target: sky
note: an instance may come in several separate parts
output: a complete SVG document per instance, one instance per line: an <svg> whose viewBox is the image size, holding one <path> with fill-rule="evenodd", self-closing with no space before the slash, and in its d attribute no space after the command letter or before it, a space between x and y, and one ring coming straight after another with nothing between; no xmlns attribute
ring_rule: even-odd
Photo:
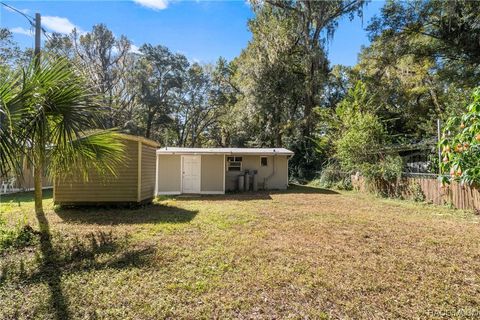
<svg viewBox="0 0 480 320"><path fill-rule="evenodd" d="M247 25L248 20L254 16L246 0L207 1L153 0L93 1L51 1L3 1L32 17L38 11L42 16L42 25L48 31L67 33L74 27L83 32L91 30L93 25L103 23L117 35L124 35L131 40L136 48L145 43L165 45L173 51L186 55L190 60L203 63L213 63L221 56L231 60L241 52L251 38ZM352 22L346 17L342 19L333 39L328 46L329 57L332 65L336 64L353 65L357 62L357 56L362 46L369 43L365 29L370 19L379 12L383 2L374 0L365 8L363 20L357 17ZM0 26L11 30L14 34L14 39L24 47L33 47L34 41L29 23L23 16L0 5Z"/></svg>

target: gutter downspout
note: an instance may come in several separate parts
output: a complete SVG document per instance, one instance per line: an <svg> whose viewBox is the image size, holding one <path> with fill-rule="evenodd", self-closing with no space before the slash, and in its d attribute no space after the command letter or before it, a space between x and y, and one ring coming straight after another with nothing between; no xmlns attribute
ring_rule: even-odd
<svg viewBox="0 0 480 320"><path fill-rule="evenodd" d="M268 176L264 178L264 189L268 190L267 185L267 183L269 179L270 179L275 175L276 171L276 164L275 160L277 155L276 156L276 152L273 156L273 169L272 173Z"/></svg>

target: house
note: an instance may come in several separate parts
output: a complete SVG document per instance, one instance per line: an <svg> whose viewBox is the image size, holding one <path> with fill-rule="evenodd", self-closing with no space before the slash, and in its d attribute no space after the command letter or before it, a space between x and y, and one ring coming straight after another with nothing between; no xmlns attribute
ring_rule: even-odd
<svg viewBox="0 0 480 320"><path fill-rule="evenodd" d="M157 150L156 195L175 194L223 194L227 191L234 191L242 182L250 189L257 189L251 185L254 181L259 189L286 189L288 185L288 160L295 153L283 148L184 148L168 147Z"/></svg>
<svg viewBox="0 0 480 320"><path fill-rule="evenodd" d="M87 182L81 178L81 173L73 174L73 178L57 178L54 182L53 199L55 204L66 205L137 203L149 201L156 195L169 194L223 194L227 191L231 191L245 188L250 190L263 189L286 189L288 185L288 160L295 153L283 148L176 148L170 147L159 149L157 142L141 137L119 134L125 146L125 159L116 169L116 175L101 176L95 172L90 172Z"/></svg>
<svg viewBox="0 0 480 320"><path fill-rule="evenodd" d="M83 181L79 172L78 178L58 179L54 182L53 198L55 204L65 205L119 203L139 203L148 201L154 198L155 184L155 167L156 151L158 144L154 141L141 137L122 134L118 134L124 145L125 159L116 169L116 175L101 176L94 172L90 172L88 181Z"/></svg>

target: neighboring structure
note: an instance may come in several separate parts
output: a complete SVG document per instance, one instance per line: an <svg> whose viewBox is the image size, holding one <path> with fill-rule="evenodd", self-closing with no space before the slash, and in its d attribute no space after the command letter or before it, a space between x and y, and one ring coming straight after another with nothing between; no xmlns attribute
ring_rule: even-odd
<svg viewBox="0 0 480 320"><path fill-rule="evenodd" d="M183 148L167 147L157 150L156 194L222 194L226 191L232 191L237 189L239 177L248 172L247 184L252 176L249 186L255 181L259 189L286 189L288 185L288 159L295 153L283 148ZM256 174L255 179L252 178Z"/></svg>
<svg viewBox="0 0 480 320"><path fill-rule="evenodd" d="M140 137L120 134L121 139L125 146L125 161L118 167L116 176L110 175L106 177L102 177L94 172L90 173L88 181L84 181L80 178L74 179L55 180L53 195L55 204L71 205L80 204L130 203L138 203L148 201L154 198L155 184L155 167L156 151L158 144L151 140Z"/></svg>
<svg viewBox="0 0 480 320"><path fill-rule="evenodd" d="M33 169L33 165L27 161L27 160L24 156L21 160L22 164L22 170L20 174L10 174L6 176L0 176L0 194L6 193L10 193L24 191L28 191L33 190L34 186ZM45 189L52 188L53 184L49 176L44 175L42 179L42 187Z"/></svg>

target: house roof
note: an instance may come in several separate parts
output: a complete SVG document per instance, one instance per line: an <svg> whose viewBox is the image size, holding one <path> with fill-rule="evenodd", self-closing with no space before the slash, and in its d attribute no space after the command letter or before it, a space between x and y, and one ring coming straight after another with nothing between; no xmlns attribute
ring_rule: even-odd
<svg viewBox="0 0 480 320"><path fill-rule="evenodd" d="M157 154L166 154L171 155L176 154L180 155L184 154L213 155L292 155L295 153L285 148L189 148L169 147L165 147L157 150Z"/></svg>

